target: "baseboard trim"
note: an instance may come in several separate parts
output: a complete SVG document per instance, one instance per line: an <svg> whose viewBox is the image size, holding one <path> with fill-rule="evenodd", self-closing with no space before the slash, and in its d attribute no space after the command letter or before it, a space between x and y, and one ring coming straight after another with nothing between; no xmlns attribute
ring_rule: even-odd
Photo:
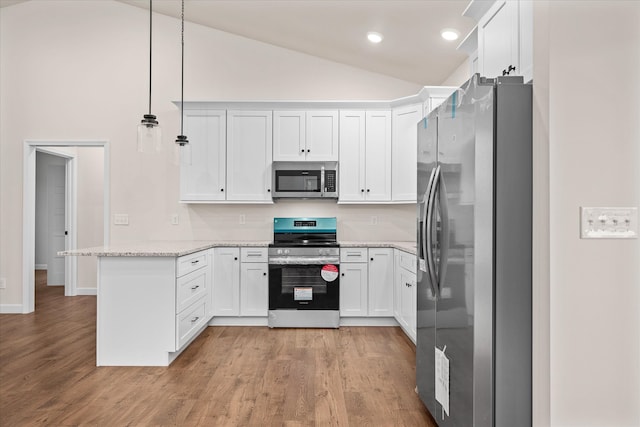
<svg viewBox="0 0 640 427"><path fill-rule="evenodd" d="M48 265L46 264L35 264L35 270L46 270L48 269Z"/></svg>
<svg viewBox="0 0 640 427"><path fill-rule="evenodd" d="M84 295L97 296L97 288L76 288L76 295L81 296L79 295Z"/></svg>
<svg viewBox="0 0 640 427"><path fill-rule="evenodd" d="M395 327L401 325L392 317L340 317L340 326L374 326L379 327L386 326Z"/></svg>
<svg viewBox="0 0 640 427"><path fill-rule="evenodd" d="M23 308L22 304L0 304L0 314L23 314Z"/></svg>

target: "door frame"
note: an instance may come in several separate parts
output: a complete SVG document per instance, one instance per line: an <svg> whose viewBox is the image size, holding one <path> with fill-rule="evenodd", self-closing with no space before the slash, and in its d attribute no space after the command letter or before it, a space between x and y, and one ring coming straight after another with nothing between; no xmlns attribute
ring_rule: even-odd
<svg viewBox="0 0 640 427"><path fill-rule="evenodd" d="M103 212L104 230L103 244L108 246L109 240L110 185L109 174L110 156L109 141L105 140L24 140L23 170L23 284L22 313L30 313L35 311L35 240L36 152L40 151L60 156L67 158L66 177L67 183L65 201L67 212L66 221L69 232L67 243L67 250L77 249L77 233L76 228L77 216L76 195L77 161L74 156L50 150L54 147L103 147L104 174L103 187L104 208ZM65 264L65 285L65 296L73 296L77 294L76 282L77 276L77 257L65 257Z"/></svg>

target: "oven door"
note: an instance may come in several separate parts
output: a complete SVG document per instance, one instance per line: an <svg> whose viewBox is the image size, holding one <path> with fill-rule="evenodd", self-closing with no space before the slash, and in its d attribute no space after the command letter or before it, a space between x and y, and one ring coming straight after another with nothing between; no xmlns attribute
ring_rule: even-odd
<svg viewBox="0 0 640 427"><path fill-rule="evenodd" d="M269 264L269 310L287 309L310 310L339 310L339 264Z"/></svg>

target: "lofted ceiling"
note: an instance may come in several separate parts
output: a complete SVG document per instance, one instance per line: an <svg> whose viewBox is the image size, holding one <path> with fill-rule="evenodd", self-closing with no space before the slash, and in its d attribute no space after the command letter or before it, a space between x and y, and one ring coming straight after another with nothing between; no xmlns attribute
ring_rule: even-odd
<svg viewBox="0 0 640 427"><path fill-rule="evenodd" d="M461 16L469 0L185 0L185 20L259 41L423 85L440 85L466 58L466 54L455 50L457 45L475 25L474 20ZM155 12L179 18L181 5L180 0L157 0L152 4ZM440 31L444 28L456 28L462 36L458 41L448 42L441 38ZM385 35L381 44L373 45L366 38L367 31L374 31ZM124 3L148 9L149 0L118 0Z"/></svg>
<svg viewBox="0 0 640 427"><path fill-rule="evenodd" d="M461 16L470 0L185 0L185 20L241 36L422 85L440 85L466 58L466 54L456 50L457 45L473 28L475 24L471 18ZM181 0L156 0L153 4L154 12L179 18L181 10ZM445 28L454 28L460 32L459 41L448 42L441 38L440 31ZM385 35L381 44L373 45L366 38L367 31L374 31ZM123 3L149 10L149 0L117 0ZM0 0L0 6L6 6L22 0Z"/></svg>

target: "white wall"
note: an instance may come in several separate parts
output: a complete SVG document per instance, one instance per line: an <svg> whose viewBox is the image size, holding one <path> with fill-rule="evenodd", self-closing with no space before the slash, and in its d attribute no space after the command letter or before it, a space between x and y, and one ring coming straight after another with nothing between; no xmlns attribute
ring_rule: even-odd
<svg viewBox="0 0 640 427"><path fill-rule="evenodd" d="M579 206L640 206L640 16L640 1L593 1L583 2L549 1L535 25L547 29L543 32L537 31L534 43L546 43L548 59L538 49L535 58L534 81L548 86L548 92L541 88L542 119L537 124L537 135L548 135L549 195L549 281L547 289L538 289L540 297L549 297L549 347L550 421L552 426L640 426L640 240L580 240L579 235ZM546 97L548 94L548 111L544 112Z"/></svg>
<svg viewBox="0 0 640 427"><path fill-rule="evenodd" d="M414 211L411 206L378 208L323 206L312 209L313 204L304 204L299 208L278 204L272 207L254 206L183 206L178 204L178 167L173 164L173 150L157 153L137 153L135 141L137 124L147 109L148 83L148 12L116 1L52 1L26 2L0 9L0 256L0 277L7 277L7 289L0 290L0 304L20 304L22 280L22 174L23 140L28 139L73 140L109 140L111 145L111 213L129 213L130 226L112 226L111 240L217 238L268 239L268 219L283 212L323 212L339 215L341 239L413 238ZM185 32L185 100L322 99L392 99L417 93L420 88L414 84L350 67L188 23ZM180 98L180 24L178 20L160 15L154 15L153 113L159 117L165 141L171 145L179 131L179 112L171 102ZM246 215L247 225L231 236L228 231L240 212ZM181 225L172 227L169 220L172 213L180 213ZM379 216L378 228L367 225L371 214Z"/></svg>
<svg viewBox="0 0 640 427"><path fill-rule="evenodd" d="M102 246L104 242L104 194L103 190L104 184L104 149L100 147L77 147L77 248ZM97 285L97 257L79 257L77 265L77 286L78 293L86 293L85 289L95 289Z"/></svg>

